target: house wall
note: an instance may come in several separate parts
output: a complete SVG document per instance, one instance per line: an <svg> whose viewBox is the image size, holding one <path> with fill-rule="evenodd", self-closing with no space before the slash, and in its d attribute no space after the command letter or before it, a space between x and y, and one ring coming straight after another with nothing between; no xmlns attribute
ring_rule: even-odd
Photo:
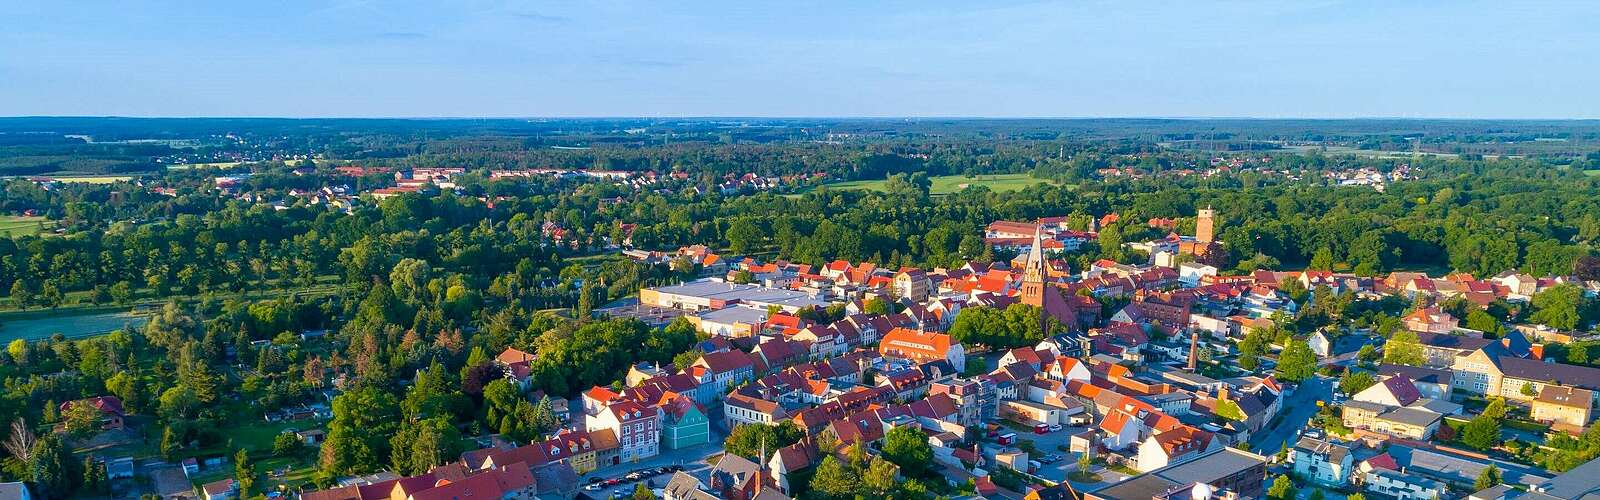
<svg viewBox="0 0 1600 500"><path fill-rule="evenodd" d="M1592 411L1588 408L1576 408L1537 401L1533 401L1531 415L1534 420L1543 422L1560 423L1580 427L1588 425Z"/></svg>

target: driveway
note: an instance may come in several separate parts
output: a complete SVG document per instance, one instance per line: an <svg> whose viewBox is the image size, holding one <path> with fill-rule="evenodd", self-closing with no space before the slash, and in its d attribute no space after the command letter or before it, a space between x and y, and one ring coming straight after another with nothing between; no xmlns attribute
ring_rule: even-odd
<svg viewBox="0 0 1600 500"><path fill-rule="evenodd" d="M1295 438L1295 433L1300 430L1306 428L1308 421L1320 410L1317 401L1331 401L1333 396L1333 385L1332 380L1319 375L1300 383L1281 406L1280 414L1281 418L1276 426L1264 429L1255 434L1250 440L1251 450L1264 454L1274 454L1287 443Z"/></svg>

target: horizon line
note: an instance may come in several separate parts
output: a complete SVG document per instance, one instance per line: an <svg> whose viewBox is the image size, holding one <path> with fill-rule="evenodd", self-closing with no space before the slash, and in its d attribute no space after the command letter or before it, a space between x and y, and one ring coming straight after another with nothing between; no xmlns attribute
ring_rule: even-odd
<svg viewBox="0 0 1600 500"><path fill-rule="evenodd" d="M1259 116L1004 116L950 115L906 116L874 115L844 116L766 115L666 115L658 116L630 115L504 116L439 115L429 116L337 116L199 115L184 116L170 115L0 115L3 120L26 119L80 119L197 120L213 119L254 120L413 120L417 121L440 120L567 120L830 120L897 121L940 120L973 121L985 120L1002 121L1048 120L1065 121L1116 120L1162 120L1185 121L1228 120L1255 121L1380 121L1541 121L1564 122L1600 121L1600 117L1421 117L1387 116L1331 117L1288 116L1279 117Z"/></svg>

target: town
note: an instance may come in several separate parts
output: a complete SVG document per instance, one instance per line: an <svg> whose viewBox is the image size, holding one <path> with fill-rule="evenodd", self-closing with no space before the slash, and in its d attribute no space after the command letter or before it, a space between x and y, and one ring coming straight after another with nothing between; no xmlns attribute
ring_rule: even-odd
<svg viewBox="0 0 1600 500"><path fill-rule="evenodd" d="M1078 222L1065 217L993 222L984 229L985 245L1017 256L1005 262L969 262L957 268L889 268L838 260L819 266L723 255L701 245L665 252L626 250L625 257L654 265L689 265L694 274L680 283L641 289L636 298L596 310L595 316L635 318L652 326L691 325L699 341L671 363L632 361L624 378L586 389L572 399L528 393L538 350L507 347L492 362L514 395L548 413L554 428L522 440L502 432L484 435L484 445L409 475L390 472L339 479L337 487L291 493L308 500L403 498L657 497L671 499L838 498L861 494L1039 499L1293 498L1296 490L1377 498L1576 498L1600 485L1589 436L1600 369L1565 363L1591 341L1545 320L1581 306L1556 297L1592 300L1600 284L1567 276L1532 276L1511 269L1487 278L1402 272L1370 277L1315 269L1224 274L1203 261L1222 250L1216 212L1206 207L1184 224L1196 233L1124 244L1146 263L1101 260L1076 273L1060 258L1097 238L1096 228L1116 222L1116 213ZM61 414L88 412L103 429L121 428L125 412L116 396L61 403ZM210 500L238 494L238 479L225 477L201 488ZM1505 308L1534 308L1527 323L1502 322ZM112 478L133 472L124 458L106 465ZM1179 226L1172 219L1151 219L1144 224L1167 232ZM301 431L292 438L318 445L325 433ZM303 415L269 416L288 420L318 418L315 405Z"/></svg>
<svg viewBox="0 0 1600 500"><path fill-rule="evenodd" d="M405 128L462 135L426 147L450 154L374 158L265 144L402 140L362 123L296 137L266 124L196 136L196 149L162 149L154 170L82 176L37 172L0 179L0 293L0 430L0 498L388 500L511 498L755 499L946 498L1074 499L1581 498L1600 487L1600 434L1592 423L1600 375L1600 239L1598 153L1562 150L1530 158L1444 157L1439 148L1490 148L1476 134L1501 122L1452 123L1427 156L1382 122L1355 136L1282 139L1288 124L1217 150L1184 150L1190 127L1239 126L1221 121L1162 125L1167 141L1128 144L1026 137L1033 124L827 123L846 130L814 140L813 125L648 124L561 136L576 121L537 125L539 147L427 120ZM0 138L43 143L0 147L0 170L20 152L107 146L44 133L10 134L0 118ZM1372 156L1299 151L1307 143L1332 150L1376 143ZM597 137L638 142L614 149L577 146ZM1506 137L1495 148L1551 147ZM696 162L722 155L744 159L714 166ZM1008 130L1020 137L990 142L989 130ZM974 149L951 155L946 140Z"/></svg>

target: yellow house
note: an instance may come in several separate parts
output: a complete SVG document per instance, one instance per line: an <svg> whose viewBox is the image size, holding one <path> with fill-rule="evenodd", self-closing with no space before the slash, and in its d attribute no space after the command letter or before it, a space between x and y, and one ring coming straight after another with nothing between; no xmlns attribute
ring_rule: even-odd
<svg viewBox="0 0 1600 500"><path fill-rule="evenodd" d="M1572 387L1545 385L1536 398L1531 401L1531 416L1533 420L1549 423L1560 430L1578 431L1588 424L1592 416L1592 402L1594 397L1592 391Z"/></svg>

